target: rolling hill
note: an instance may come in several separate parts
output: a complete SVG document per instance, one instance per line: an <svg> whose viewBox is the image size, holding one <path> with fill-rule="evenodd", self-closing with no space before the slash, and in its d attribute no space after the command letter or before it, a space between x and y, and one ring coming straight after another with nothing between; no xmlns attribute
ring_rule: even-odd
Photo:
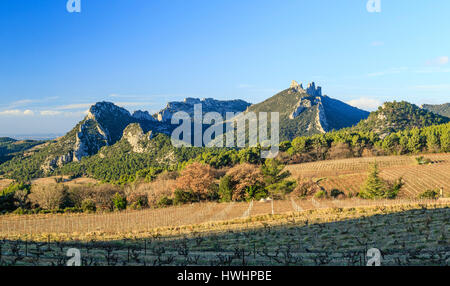
<svg viewBox="0 0 450 286"><path fill-rule="evenodd" d="M410 128L419 128L434 125L444 124L450 121L450 119L448 118L434 113L410 103L404 101L398 102L394 101L392 102L387 102L380 106L377 111L371 113L367 119L361 121L354 129L360 131L372 131L380 135L382 139L391 133Z"/></svg>
<svg viewBox="0 0 450 286"><path fill-rule="evenodd" d="M5 162L13 157L18 153L22 152L29 149L41 144L45 142L43 141L27 140L20 141L12 138L7 137L3 137L1 138L0 139L0 164L4 163Z"/></svg>
<svg viewBox="0 0 450 286"><path fill-rule="evenodd" d="M421 106L422 108L437 114L450 118L450 103L444 103L446 104L435 105L425 104Z"/></svg>

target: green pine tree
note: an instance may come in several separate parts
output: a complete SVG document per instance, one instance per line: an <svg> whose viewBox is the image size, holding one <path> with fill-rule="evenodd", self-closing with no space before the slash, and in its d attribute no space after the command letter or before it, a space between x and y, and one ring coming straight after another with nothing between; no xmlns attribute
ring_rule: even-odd
<svg viewBox="0 0 450 286"><path fill-rule="evenodd" d="M359 197L366 199L373 199L382 198L386 197L386 192L388 188L385 182L379 177L379 172L378 165L375 161L375 163L371 165L371 169L368 177L361 189L359 193Z"/></svg>

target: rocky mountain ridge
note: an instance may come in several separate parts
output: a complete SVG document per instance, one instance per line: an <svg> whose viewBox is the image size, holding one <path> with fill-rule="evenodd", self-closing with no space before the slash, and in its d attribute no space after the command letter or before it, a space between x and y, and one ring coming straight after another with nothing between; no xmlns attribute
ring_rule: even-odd
<svg viewBox="0 0 450 286"><path fill-rule="evenodd" d="M191 118L193 118L194 110L194 106L197 104L202 104L202 113L211 112L217 112L222 115L223 118L225 118L226 112L242 112L246 110L251 104L245 101L241 100L218 100L210 98L198 99L200 98L186 98L182 101L169 102L165 108L153 116L159 121L162 122L170 123L172 117L176 112L181 111L188 113Z"/></svg>
<svg viewBox="0 0 450 286"><path fill-rule="evenodd" d="M225 114L227 112L240 112L246 109L250 104L242 100L237 100L223 101L211 99L204 99L188 98L181 102L170 102L165 109L153 116L147 111L136 110L132 115L129 111L110 102L98 102L90 108L87 115L74 129L64 136L55 141L50 148L51 150L41 166L41 170L45 173L47 173L70 162L79 162L82 158L97 154L102 147L113 145L124 137L133 148L133 151L139 153L145 152L145 147L141 144L144 137L150 140L155 133L160 133L170 135L172 131L176 126L172 125L170 121L172 114L179 111L183 111L193 115L193 110L194 104L202 104L203 112L213 111Z"/></svg>
<svg viewBox="0 0 450 286"><path fill-rule="evenodd" d="M281 140L291 140L295 137L317 134L352 126L358 123L359 121L368 117L369 112L358 109L338 100L334 99L322 94L322 88L313 82L309 83L305 89L302 84L293 80L288 88L261 103L253 105L247 110L255 112L279 112L280 116L280 136Z"/></svg>

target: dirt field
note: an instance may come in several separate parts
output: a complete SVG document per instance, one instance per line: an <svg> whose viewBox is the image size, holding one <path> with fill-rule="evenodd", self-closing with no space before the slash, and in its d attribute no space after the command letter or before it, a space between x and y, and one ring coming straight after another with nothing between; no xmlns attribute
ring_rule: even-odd
<svg viewBox="0 0 450 286"><path fill-rule="evenodd" d="M68 234L56 233L45 235L11 237L0 240L0 265L65 265L70 257L66 251L75 248L80 251L81 265L118 265L176 265L180 266L189 265L227 266L250 265L347 265L364 266L368 260L368 250L374 248L380 252L381 265L450 265L450 246L448 222L450 218L449 203L430 203L377 207L367 207L342 209L338 208L306 211L280 215L255 216L247 218L175 228L171 227L150 230L143 232L131 232L124 234L108 235L100 232L83 235L79 233Z"/></svg>
<svg viewBox="0 0 450 286"><path fill-rule="evenodd" d="M309 177L318 180L320 185L329 191L335 188L346 193L356 193L367 177L367 171L370 164L376 161L379 167L381 177L387 180L393 181L401 177L405 183L399 194L399 198L415 198L421 193L429 189L438 189L443 188L444 196L450 196L450 154L429 154L423 156L432 160L432 164L426 165L418 165L414 159L420 155L414 156L391 156L364 158L355 158L338 160L307 163L287 166L293 177Z"/></svg>
<svg viewBox="0 0 450 286"><path fill-rule="evenodd" d="M164 228L177 228L191 225L216 222L272 214L272 202L254 202L248 203L242 202L240 203L202 203L157 209L149 209L138 211L127 211L106 213L84 214L49 214L27 215L6 215L0 216L0 237L6 237L18 235L43 235L51 233L66 234L88 234L92 233L119 234L135 233ZM356 199L334 200L319 200L312 198L305 200L293 199L273 202L273 214L284 214L298 212L306 212L319 209L335 209L377 206L381 207L392 206L407 206L413 204L434 204L445 205L450 203L448 199L432 200L409 200L405 199L389 200L368 200Z"/></svg>

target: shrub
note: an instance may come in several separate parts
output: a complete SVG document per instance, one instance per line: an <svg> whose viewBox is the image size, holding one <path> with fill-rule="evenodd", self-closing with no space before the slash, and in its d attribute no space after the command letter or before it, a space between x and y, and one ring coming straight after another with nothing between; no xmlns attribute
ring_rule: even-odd
<svg viewBox="0 0 450 286"><path fill-rule="evenodd" d="M266 192L265 191L266 197L265 195L266 198L269 193L274 199L282 199L284 198L286 194L290 193L295 189L296 185L297 184L295 180L282 180L282 181L270 185L265 188Z"/></svg>
<svg viewBox="0 0 450 286"><path fill-rule="evenodd" d="M139 193L147 196L148 207L158 207L159 200L163 197L172 197L176 182L175 180L161 179L161 175L156 179L149 183L141 183L134 186L133 192Z"/></svg>
<svg viewBox="0 0 450 286"><path fill-rule="evenodd" d="M432 163L432 161L428 158L423 157L425 156L420 156L415 158L417 164L420 165L427 165Z"/></svg>
<svg viewBox="0 0 450 286"><path fill-rule="evenodd" d="M90 199L84 199L81 204L81 208L83 212L91 213L96 211L96 206L94 201Z"/></svg>
<svg viewBox="0 0 450 286"><path fill-rule="evenodd" d="M166 196L162 197L157 203L157 206L160 207L165 207L173 205L174 203L172 199Z"/></svg>
<svg viewBox="0 0 450 286"><path fill-rule="evenodd" d="M24 209L20 207L16 209L13 211L13 214L22 215L27 213L27 210Z"/></svg>
<svg viewBox="0 0 450 286"><path fill-rule="evenodd" d="M113 206L114 204L114 209L119 211L122 210L126 209L127 205L127 201L125 197L126 196L124 196L117 192L112 198Z"/></svg>
<svg viewBox="0 0 450 286"><path fill-rule="evenodd" d="M264 187L256 185L258 186L251 186L247 187L246 192L247 196L246 197L247 201L252 200L250 199L259 200L265 198L267 198L269 195L268 191L264 188Z"/></svg>
<svg viewBox="0 0 450 286"><path fill-rule="evenodd" d="M400 190L404 184L402 178L397 179L394 183L387 182L388 189L386 194L385 198L389 199L393 199L396 198Z"/></svg>
<svg viewBox="0 0 450 286"><path fill-rule="evenodd" d="M74 207L68 207L64 208L63 212L66 213L77 213L82 212L82 209Z"/></svg>
<svg viewBox="0 0 450 286"><path fill-rule="evenodd" d="M176 205L185 204L187 203L198 202L198 197L191 191L186 191L178 189L174 191L174 195L173 204Z"/></svg>
<svg viewBox="0 0 450 286"><path fill-rule="evenodd" d="M282 152L286 152L290 147L291 149L292 145L290 141L284 141L279 144L279 150Z"/></svg>
<svg viewBox="0 0 450 286"><path fill-rule="evenodd" d="M314 197L318 199L323 199L327 197L328 195L326 191L324 190L319 190L319 191L315 193Z"/></svg>
<svg viewBox="0 0 450 286"><path fill-rule="evenodd" d="M0 193L0 212L9 212L13 211L17 208L25 208L29 207L29 202L28 197L31 186L29 184L19 183L11 183L7 188L3 189Z"/></svg>
<svg viewBox="0 0 450 286"><path fill-rule="evenodd" d="M296 197L304 198L315 193L316 193L321 190L320 186L315 182L312 179L308 178L298 177L296 181L296 186L293 191L292 194Z"/></svg>
<svg viewBox="0 0 450 286"><path fill-rule="evenodd" d="M112 211L115 207L113 200L113 198L117 192L122 198L122 192L123 192L119 187L105 184L106 185L102 185L95 187L97 188L92 189L92 191L89 195L94 201L96 205L97 210L106 211Z"/></svg>
<svg viewBox="0 0 450 286"><path fill-rule="evenodd" d="M219 185L219 189L218 192L220 199L221 202L230 202L232 199L233 191L232 180L230 176L226 175L220 179Z"/></svg>
<svg viewBox="0 0 450 286"><path fill-rule="evenodd" d="M146 194L143 193L133 192L129 194L126 199L131 209L140 209L145 208L149 206L148 202L148 198Z"/></svg>
<svg viewBox="0 0 450 286"><path fill-rule="evenodd" d="M440 191L438 190L426 190L426 191L420 194L419 197L421 199L438 199L440 196Z"/></svg>
<svg viewBox="0 0 450 286"><path fill-rule="evenodd" d="M337 198L341 196L345 196L344 192L341 191L337 189L332 189L330 193L330 196L336 199Z"/></svg>

